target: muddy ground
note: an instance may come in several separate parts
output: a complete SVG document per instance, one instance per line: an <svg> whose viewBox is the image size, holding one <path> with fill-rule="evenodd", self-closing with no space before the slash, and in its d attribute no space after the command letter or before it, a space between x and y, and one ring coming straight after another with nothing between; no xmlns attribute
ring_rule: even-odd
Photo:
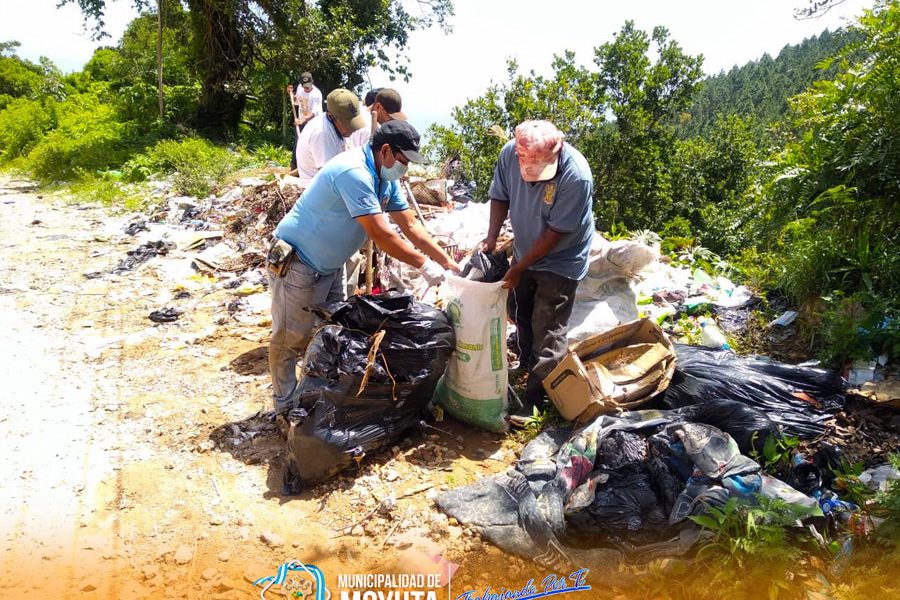
<svg viewBox="0 0 900 600"><path fill-rule="evenodd" d="M273 574L285 561L296 560L320 566L336 599L342 597L337 576L362 573L447 573L448 563L459 565L448 585L438 589L436 598L456 598L466 591L520 589L532 578L539 582L551 572L501 552L434 508L437 493L507 470L523 445L513 437L486 433L448 419L408 435L391 448L365 458L345 475L291 497L281 495L286 446L271 417L267 351L270 327L267 293L260 287L261 273L248 271L238 279L226 272L197 273L188 248L199 233L150 223L150 231L124 232L140 215L117 214L99 206L79 204L61 196L45 197L28 182L0 177L0 435L4 450L0 464L0 598L200 598L231 599L261 597L253 581ZM900 423L896 413L854 401L834 420L828 437L844 447L850 458L876 463L900 446ZM577 598L625 598L631 584L660 565L622 565L612 552L591 551L581 566L590 568L590 591L577 593ZM130 252L163 234L171 244L159 255L129 271L117 269ZM158 324L147 317L162 308L178 319ZM271 589L265 597L285 597L281 589ZM690 575L690 563L683 563L680 571ZM804 580L817 581L812 569Z"/></svg>
<svg viewBox="0 0 900 600"><path fill-rule="evenodd" d="M186 261L178 249L119 275L109 273L139 239L122 233L129 218L94 205L79 205L58 197L42 197L27 181L0 180L0 377L0 435L4 441L0 495L2 554L0 598L234 598L259 597L249 581L273 574L280 563L293 559L319 565L333 587L337 573L440 571L428 556L440 555L460 566L447 596L472 587L516 585L541 574L521 561L504 555L434 509L432 499L438 492L505 469L515 458L512 440L445 421L439 430L414 432L396 446L366 460L347 476L292 497L280 496L285 444L268 417L270 391L266 363L269 322L265 313L234 309L235 293L182 269ZM185 311L177 321L159 324L147 319L150 311L173 306ZM387 496L397 500L394 508L375 510Z"/></svg>

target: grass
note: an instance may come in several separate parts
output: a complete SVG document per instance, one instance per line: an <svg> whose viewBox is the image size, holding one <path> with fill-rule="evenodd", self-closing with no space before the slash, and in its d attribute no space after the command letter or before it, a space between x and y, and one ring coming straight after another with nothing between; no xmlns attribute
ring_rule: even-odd
<svg viewBox="0 0 900 600"><path fill-rule="evenodd" d="M94 177L89 177L64 184L54 184L44 188L49 191L67 195L77 202L90 203L98 203L104 206L123 212L144 211L152 203L148 195L142 190L140 185L123 183Z"/></svg>

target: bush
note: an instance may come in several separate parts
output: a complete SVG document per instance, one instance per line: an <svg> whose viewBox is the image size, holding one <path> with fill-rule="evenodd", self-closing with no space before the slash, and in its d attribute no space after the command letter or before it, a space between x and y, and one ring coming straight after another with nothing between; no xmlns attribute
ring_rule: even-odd
<svg viewBox="0 0 900 600"><path fill-rule="evenodd" d="M191 137L180 141L174 140L162 140L143 155L138 155L126 163L123 169L127 177L132 180L142 180L152 173L161 173L174 174L174 190L181 195L204 196L208 194L212 186L231 171L239 167L244 160L240 155L219 147L204 139Z"/></svg>
<svg viewBox="0 0 900 600"><path fill-rule="evenodd" d="M25 167L38 179L45 181L77 179L80 172L90 173L120 165L129 155L129 127L120 121L113 106L101 102L97 93L72 94L66 101L59 104L56 113L58 117L58 126L41 138L25 159Z"/></svg>
<svg viewBox="0 0 900 600"><path fill-rule="evenodd" d="M759 292L766 290L774 285L777 271L781 258L773 254L759 251L757 247L751 246L742 250L739 254L728 258L734 267L739 281L753 290Z"/></svg>
<svg viewBox="0 0 900 600"><path fill-rule="evenodd" d="M6 162L25 155L31 151L48 131L56 125L55 101L49 100L42 101L19 98L10 102L5 109L0 112L0 162Z"/></svg>
<svg viewBox="0 0 900 600"><path fill-rule="evenodd" d="M277 146L270 143L265 143L252 150L252 156L253 162L261 166L264 166L270 163L277 165L282 165L289 164L291 157L291 152L287 149L281 146Z"/></svg>
<svg viewBox="0 0 900 600"><path fill-rule="evenodd" d="M860 359L871 359L883 353L894 359L900 357L900 310L885 298L866 292L858 292L849 296L837 291L824 298L826 305L822 316L820 357L827 363L838 367L849 361Z"/></svg>

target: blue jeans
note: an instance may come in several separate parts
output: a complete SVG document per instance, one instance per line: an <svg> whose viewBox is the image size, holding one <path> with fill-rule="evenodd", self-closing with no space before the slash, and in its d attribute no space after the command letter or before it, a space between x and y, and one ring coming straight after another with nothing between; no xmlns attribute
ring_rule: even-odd
<svg viewBox="0 0 900 600"><path fill-rule="evenodd" d="M345 299L342 270L326 275L319 273L304 263L294 253L285 277L277 277L269 273L270 290L272 295L271 313L272 317L272 333L269 349L269 366L272 379L274 407L277 414L289 411L294 405L298 384L296 369L298 360L306 348L320 320L306 308L325 302L335 302Z"/></svg>

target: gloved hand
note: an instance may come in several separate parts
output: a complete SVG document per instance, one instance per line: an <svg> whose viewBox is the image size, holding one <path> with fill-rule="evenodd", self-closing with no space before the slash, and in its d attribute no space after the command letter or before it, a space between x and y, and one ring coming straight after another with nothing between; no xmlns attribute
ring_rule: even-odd
<svg viewBox="0 0 900 600"><path fill-rule="evenodd" d="M441 283L447 274L444 268L432 259L427 259L419 270L420 273L429 285L433 286Z"/></svg>

